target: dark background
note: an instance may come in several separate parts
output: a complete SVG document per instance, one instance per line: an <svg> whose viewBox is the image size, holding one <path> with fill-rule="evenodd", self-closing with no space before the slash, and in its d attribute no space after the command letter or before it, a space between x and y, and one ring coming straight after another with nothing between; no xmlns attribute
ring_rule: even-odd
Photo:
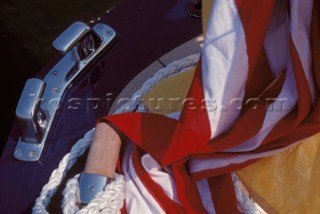
<svg viewBox="0 0 320 214"><path fill-rule="evenodd" d="M1 72L0 85L1 94L0 109L0 154L3 149L15 118L15 109L26 80L32 77L57 54L52 47L51 43L59 34L71 24L76 21L81 21L89 23L104 15L110 9L114 6L117 0L50 0L0 0L0 68Z"/></svg>

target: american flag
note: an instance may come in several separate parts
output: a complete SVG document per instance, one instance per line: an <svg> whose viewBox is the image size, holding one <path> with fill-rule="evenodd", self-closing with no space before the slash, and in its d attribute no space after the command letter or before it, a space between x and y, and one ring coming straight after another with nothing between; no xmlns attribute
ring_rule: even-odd
<svg viewBox="0 0 320 214"><path fill-rule="evenodd" d="M148 113L128 113L104 117L126 134L133 143L126 143L121 158L121 170L126 179L126 211L134 213L241 213L238 209L230 173L246 166L262 158L286 149L319 131L320 104L319 99L320 75L320 29L319 0L217 0L212 2L201 58L198 64L188 95L192 102L186 102L180 115L176 119L161 115Z"/></svg>

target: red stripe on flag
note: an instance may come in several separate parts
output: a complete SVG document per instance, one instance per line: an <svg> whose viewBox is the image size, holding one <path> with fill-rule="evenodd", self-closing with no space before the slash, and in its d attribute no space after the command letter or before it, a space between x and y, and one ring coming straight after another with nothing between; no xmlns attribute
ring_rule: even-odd
<svg viewBox="0 0 320 214"><path fill-rule="evenodd" d="M185 162L177 162L172 165L172 169L176 183L178 197L184 208L186 209L187 213L192 213L196 214L207 213L202 203L201 197L198 191L198 189L196 185L191 179L188 170L187 170Z"/></svg>
<svg viewBox="0 0 320 214"><path fill-rule="evenodd" d="M313 72L318 89L320 89L320 14L319 9L320 11L320 5L319 1L315 0L314 3L312 18L311 39L312 45L311 45L313 60L312 58L314 72Z"/></svg>
<svg viewBox="0 0 320 214"><path fill-rule="evenodd" d="M319 98L320 80L320 28L320 2L318 1L314 1L313 14L312 14L311 35L311 47L312 55L313 71L315 83L316 84L318 93L317 92L316 96L318 100L317 103L314 108L312 113L309 118L312 121L318 121L320 117L320 102Z"/></svg>
<svg viewBox="0 0 320 214"><path fill-rule="evenodd" d="M238 214L242 213L238 210L237 205L237 201L233 183L231 176L231 174L226 174L222 175L208 178L208 182L216 213L219 214L229 213L232 214Z"/></svg>
<svg viewBox="0 0 320 214"><path fill-rule="evenodd" d="M246 38L247 50L249 62L249 68L247 84L251 81L252 76L260 53L262 49L264 40L266 34L272 17L273 11L275 4L275 0L236 0L239 15L240 15Z"/></svg>
<svg viewBox="0 0 320 214"><path fill-rule="evenodd" d="M170 142L172 135L177 123L178 122L174 119L169 118L162 115L149 113L124 113L120 114L107 116L99 120L100 122L104 120L110 121L112 123L137 145L152 156L157 162L161 164L163 157L166 152Z"/></svg>
<svg viewBox="0 0 320 214"><path fill-rule="evenodd" d="M207 112L205 106L203 106L204 102L204 94L202 84L202 72L201 59L197 66L191 86L187 97L195 101L196 106L191 108L187 102L183 107L183 109L173 136L170 142L168 152L164 158L164 165L168 165L186 156L198 151L199 146L207 144L209 142L211 134L210 125Z"/></svg>
<svg viewBox="0 0 320 214"><path fill-rule="evenodd" d="M244 97L244 101L246 101L252 98L257 98L274 80L275 79L271 70L267 56L264 48L262 48L260 55L258 59L253 73L252 74L250 81L247 82L247 85ZM247 105L243 105L243 111Z"/></svg>

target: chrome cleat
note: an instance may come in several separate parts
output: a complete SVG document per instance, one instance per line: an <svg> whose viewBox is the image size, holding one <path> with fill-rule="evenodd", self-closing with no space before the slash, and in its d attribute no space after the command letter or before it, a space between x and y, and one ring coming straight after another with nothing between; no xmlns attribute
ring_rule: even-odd
<svg viewBox="0 0 320 214"><path fill-rule="evenodd" d="M63 58L50 70L43 80L37 79L29 79L25 86L16 110L16 116L19 126L21 134L15 149L13 156L17 159L23 161L39 161L46 141L61 101L64 94L86 71L86 67L104 50L109 47L116 37L115 31L110 27L104 24L96 24L92 29L87 25L81 22L75 22L60 35L53 43L53 47L64 54Z"/></svg>

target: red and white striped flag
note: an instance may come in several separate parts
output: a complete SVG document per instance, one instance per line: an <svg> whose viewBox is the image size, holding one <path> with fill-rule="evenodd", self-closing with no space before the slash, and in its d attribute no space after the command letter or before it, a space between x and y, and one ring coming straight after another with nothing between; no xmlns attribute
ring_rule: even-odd
<svg viewBox="0 0 320 214"><path fill-rule="evenodd" d="M191 102L186 102L178 120L152 113L129 113L109 116L105 118L118 127L134 144L126 144L121 159L121 168L126 180L126 207L129 212L138 213L239 213L237 206L230 172L237 170L263 157L271 155L286 149L305 138L319 132L320 102L319 98L320 76L320 31L319 0L215 0L212 5L205 37L201 59L198 65L188 96Z"/></svg>

